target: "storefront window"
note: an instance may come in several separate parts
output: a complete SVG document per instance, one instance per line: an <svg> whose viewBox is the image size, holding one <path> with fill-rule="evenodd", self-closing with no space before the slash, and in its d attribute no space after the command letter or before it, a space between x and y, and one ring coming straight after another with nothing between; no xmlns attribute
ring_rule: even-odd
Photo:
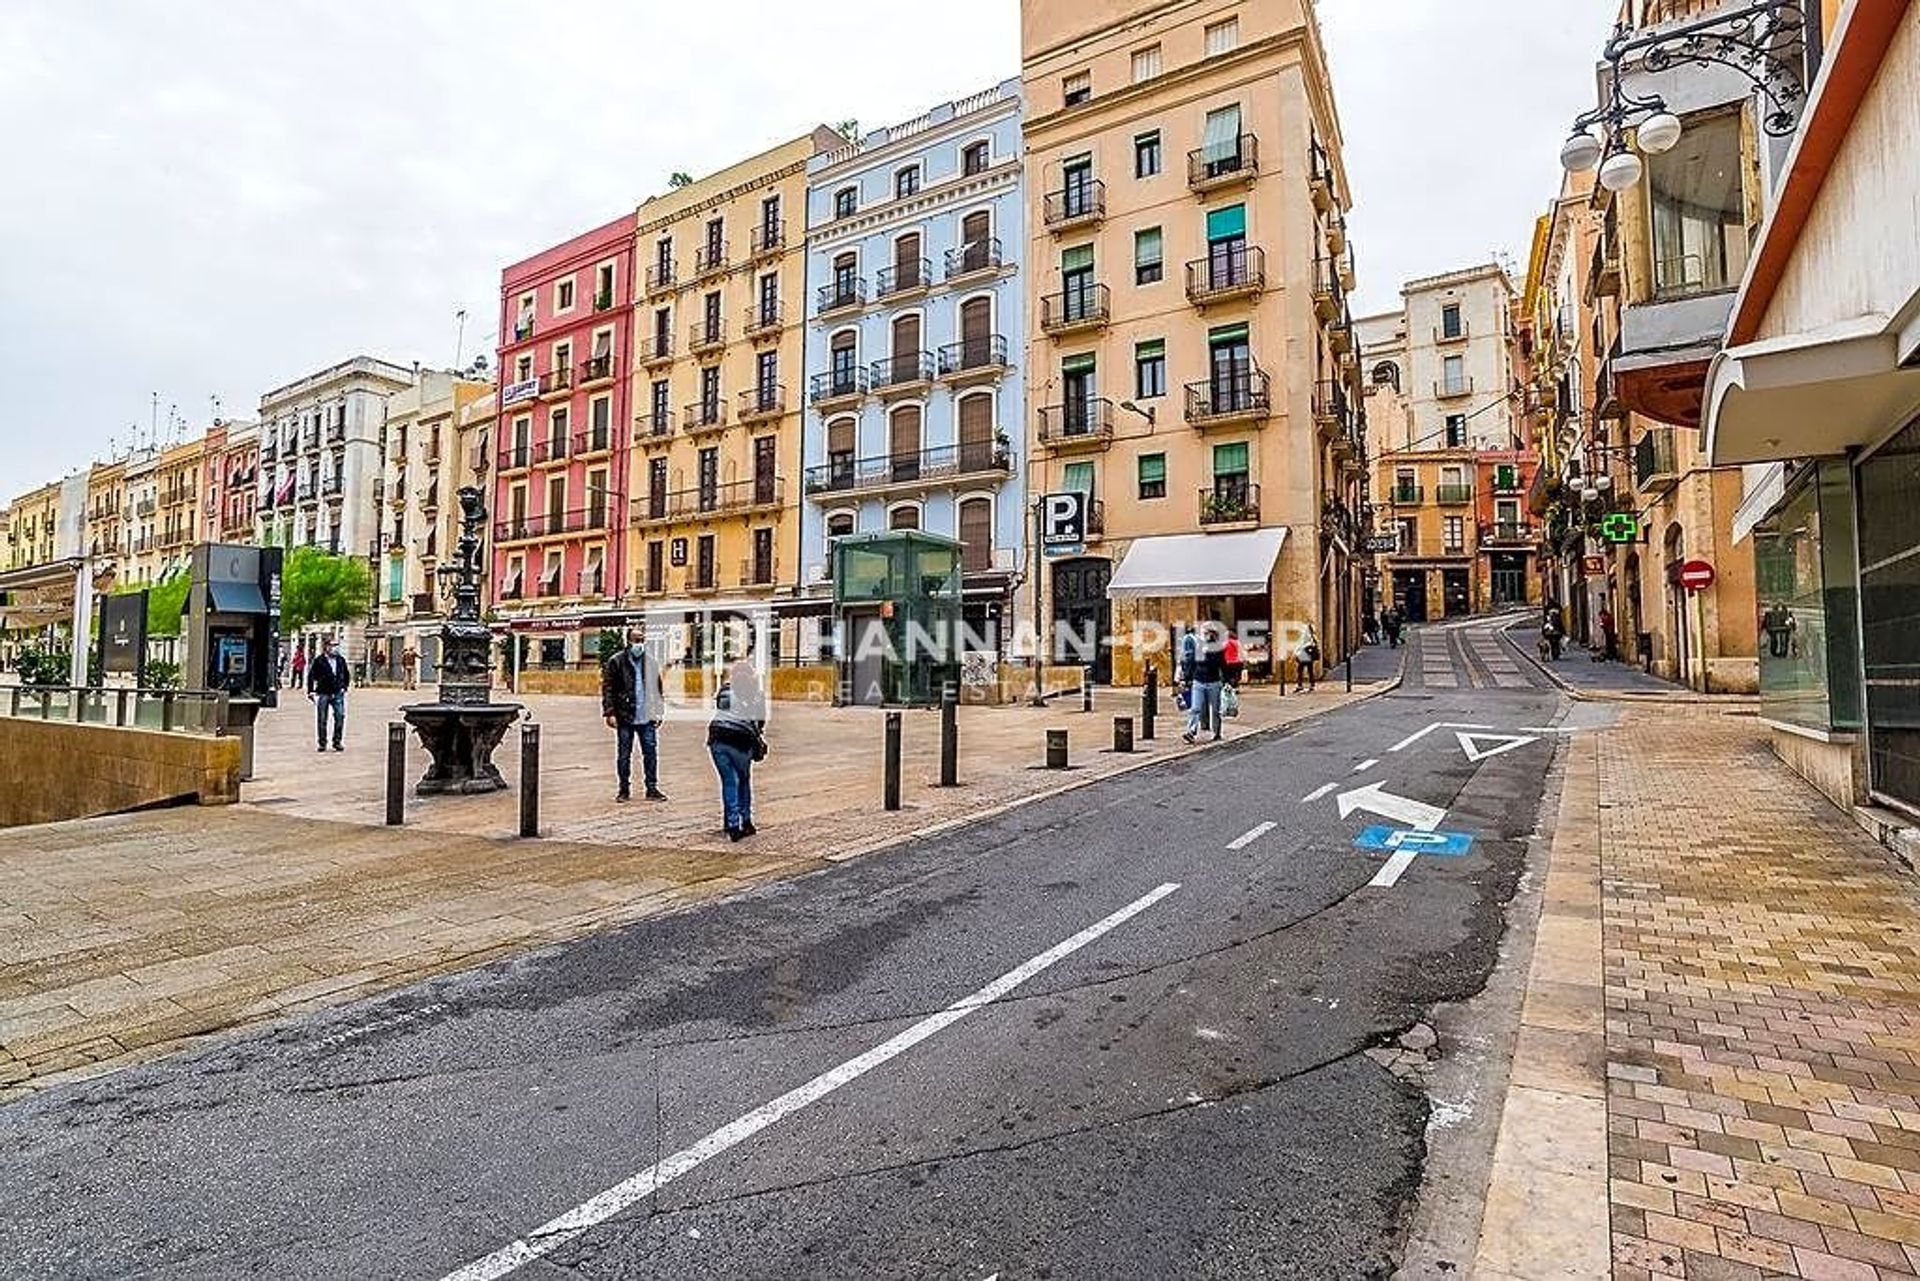
<svg viewBox="0 0 1920 1281"><path fill-rule="evenodd" d="M1857 729L1861 721L1850 482L1845 464L1825 461L1805 467L1791 492L1754 533L1759 636L1758 645L1762 712L1770 720L1817 731Z"/></svg>
<svg viewBox="0 0 1920 1281"><path fill-rule="evenodd" d="M1860 464L1857 474L1862 645L1871 786L1877 794L1920 810L1920 502L1920 420L1915 420Z"/></svg>

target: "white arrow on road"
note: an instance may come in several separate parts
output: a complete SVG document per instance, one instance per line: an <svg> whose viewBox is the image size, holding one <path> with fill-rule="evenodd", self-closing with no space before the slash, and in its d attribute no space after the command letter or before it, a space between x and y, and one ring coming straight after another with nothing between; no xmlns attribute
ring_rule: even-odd
<svg viewBox="0 0 1920 1281"><path fill-rule="evenodd" d="M1440 722L1431 724L1407 736L1389 748L1389 752L1397 753L1438 729L1475 730L1489 730L1494 728L1485 724Z"/></svg>
<svg viewBox="0 0 1920 1281"><path fill-rule="evenodd" d="M1379 781L1365 786L1340 793L1337 800L1340 817L1345 818L1356 810L1363 810L1387 818L1416 830L1433 831L1444 819L1447 811L1420 801L1386 792Z"/></svg>
<svg viewBox="0 0 1920 1281"><path fill-rule="evenodd" d="M1537 741L1534 736L1493 733L1476 733L1465 731L1456 731L1456 737L1469 762L1479 762ZM1490 747L1483 747L1482 744L1494 744Z"/></svg>

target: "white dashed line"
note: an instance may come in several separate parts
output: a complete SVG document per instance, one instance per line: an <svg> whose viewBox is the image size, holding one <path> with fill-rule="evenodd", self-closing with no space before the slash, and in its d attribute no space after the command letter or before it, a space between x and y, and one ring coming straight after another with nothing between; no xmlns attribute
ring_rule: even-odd
<svg viewBox="0 0 1920 1281"><path fill-rule="evenodd" d="M1337 788L1338 784L1330 782L1318 788L1301 798L1301 803L1309 803L1319 800L1332 792Z"/></svg>
<svg viewBox="0 0 1920 1281"><path fill-rule="evenodd" d="M1355 766L1352 772L1355 773L1363 772L1379 764L1378 758L1368 758Z"/></svg>
<svg viewBox="0 0 1920 1281"><path fill-rule="evenodd" d="M1235 839L1229 843L1226 848L1230 850L1241 850L1275 828L1277 824L1270 821L1261 823Z"/></svg>

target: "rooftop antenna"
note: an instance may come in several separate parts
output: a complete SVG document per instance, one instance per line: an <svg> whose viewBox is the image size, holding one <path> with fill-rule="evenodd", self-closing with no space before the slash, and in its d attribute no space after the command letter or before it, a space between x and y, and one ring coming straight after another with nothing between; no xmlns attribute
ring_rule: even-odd
<svg viewBox="0 0 1920 1281"><path fill-rule="evenodd" d="M158 394L156 390L151 395L151 416L148 443L150 447L158 441Z"/></svg>
<svg viewBox="0 0 1920 1281"><path fill-rule="evenodd" d="M452 368L456 371L461 370L461 363L464 347L464 327L469 313L464 307L456 310L455 316L457 325L456 350Z"/></svg>
<svg viewBox="0 0 1920 1281"><path fill-rule="evenodd" d="M212 422L216 425L220 422L221 404L219 396L216 393L209 396L211 411Z"/></svg>

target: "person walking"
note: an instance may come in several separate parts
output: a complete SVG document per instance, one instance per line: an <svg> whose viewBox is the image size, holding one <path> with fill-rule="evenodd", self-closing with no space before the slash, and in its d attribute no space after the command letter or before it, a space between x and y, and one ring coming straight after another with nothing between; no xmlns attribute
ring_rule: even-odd
<svg viewBox="0 0 1920 1281"><path fill-rule="evenodd" d="M1550 660L1556 662L1561 658L1565 635L1565 630L1560 607L1557 602L1549 600L1545 606L1542 628L1543 639L1546 643Z"/></svg>
<svg viewBox="0 0 1920 1281"><path fill-rule="evenodd" d="M1389 640L1390 648L1397 648L1401 646L1404 620L1397 606L1390 604L1382 611L1382 627Z"/></svg>
<svg viewBox="0 0 1920 1281"><path fill-rule="evenodd" d="M305 688L305 675L307 667L307 656L304 640L297 640L294 646L291 662L292 685L296 688Z"/></svg>
<svg viewBox="0 0 1920 1281"><path fill-rule="evenodd" d="M1218 741L1222 738L1221 692L1225 677L1224 642L1219 635L1219 623L1209 620L1183 640L1182 680L1189 690L1189 705L1187 725L1182 737L1189 744L1194 743L1200 733L1211 728L1213 740Z"/></svg>
<svg viewBox="0 0 1920 1281"><path fill-rule="evenodd" d="M644 629L636 627L627 631L627 645L607 660L602 671L602 711L606 725L617 733L616 773L618 786L615 801L630 801L632 749L637 736L641 747L645 799L658 802L669 799L658 787L658 731L666 709L661 664L646 646Z"/></svg>
<svg viewBox="0 0 1920 1281"><path fill-rule="evenodd" d="M417 689L417 674L420 656L416 648L410 643L403 649L401 660L404 689L410 691Z"/></svg>
<svg viewBox="0 0 1920 1281"><path fill-rule="evenodd" d="M1296 679L1295 692L1312 692L1316 683L1316 668L1320 655L1320 649L1312 624L1303 624L1304 629L1297 640L1294 655L1296 667Z"/></svg>
<svg viewBox="0 0 1920 1281"><path fill-rule="evenodd" d="M1615 620L1609 608L1603 604L1598 616L1598 624L1601 631L1603 647L1602 657L1606 661L1619 661L1618 637Z"/></svg>
<svg viewBox="0 0 1920 1281"><path fill-rule="evenodd" d="M735 842L757 834L753 823L751 775L753 764L768 753L762 730L766 719L765 700L751 662L744 655L732 665L716 696L714 713L708 725L708 747L719 780L725 832L730 840Z"/></svg>
<svg viewBox="0 0 1920 1281"><path fill-rule="evenodd" d="M352 681L345 659L335 651L332 636L323 636L320 641L320 652L305 669L305 687L316 708L316 734L319 752L327 751L329 735L329 714L331 714L331 747L336 752L342 752L346 693Z"/></svg>

